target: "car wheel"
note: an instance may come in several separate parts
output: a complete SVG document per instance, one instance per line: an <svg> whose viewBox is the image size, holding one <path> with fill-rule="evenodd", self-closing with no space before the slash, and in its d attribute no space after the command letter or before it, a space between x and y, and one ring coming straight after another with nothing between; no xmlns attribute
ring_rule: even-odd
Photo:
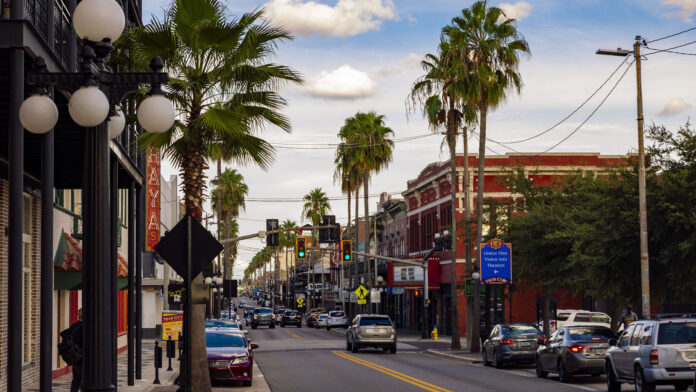
<svg viewBox="0 0 696 392"><path fill-rule="evenodd" d="M356 353L360 350L359 349L358 343L357 345L354 339L353 340L351 343L351 351L352 353Z"/></svg>
<svg viewBox="0 0 696 392"><path fill-rule="evenodd" d="M352 350L352 346L349 340L347 338L346 340L346 349L347 351L351 351Z"/></svg>
<svg viewBox="0 0 696 392"><path fill-rule="evenodd" d="M284 325L286 324L282 323L280 324L281 328L284 328L286 326Z"/></svg>
<svg viewBox="0 0 696 392"><path fill-rule="evenodd" d="M257 329L257 326L253 324L252 324L251 328L253 329Z"/></svg>
<svg viewBox="0 0 696 392"><path fill-rule="evenodd" d="M268 326L272 329L276 328L275 327L275 324L271 324Z"/></svg>
<svg viewBox="0 0 696 392"><path fill-rule="evenodd" d="M543 367L538 357L536 360L536 376L539 378L547 378L548 374L548 372L543 370Z"/></svg>
<svg viewBox="0 0 696 392"><path fill-rule="evenodd" d="M387 352L389 351L389 347L384 347L382 348L383 352Z"/></svg>
<svg viewBox="0 0 696 392"><path fill-rule="evenodd" d="M636 392L655 392L656 388L655 384L650 383L645 380L644 374L640 366L635 366L634 376L635 384L634 384Z"/></svg>
<svg viewBox="0 0 696 392"><path fill-rule="evenodd" d="M490 366L491 364L491 362L487 360L487 355L485 349L485 347L482 351L482 361L484 366Z"/></svg>
<svg viewBox="0 0 696 392"><path fill-rule="evenodd" d="M331 329L331 327L327 326L326 329L328 331L332 330Z"/></svg>
<svg viewBox="0 0 696 392"><path fill-rule="evenodd" d="M502 360L498 360L497 356L497 352L494 350L492 354L493 354L493 358L492 362L493 366L497 369L502 369L503 367L503 365Z"/></svg>
<svg viewBox="0 0 696 392"><path fill-rule="evenodd" d="M560 360L558 364L558 369L559 381L563 383L567 383L570 379L570 375L567 370L565 364L563 360Z"/></svg>
<svg viewBox="0 0 696 392"><path fill-rule="evenodd" d="M617 380L612 365L608 362L606 366L607 382L607 391L610 392L620 392L621 390L621 385Z"/></svg>
<svg viewBox="0 0 696 392"><path fill-rule="evenodd" d="M243 386L249 387L252 386L252 381L250 380L246 380L248 381L243 381Z"/></svg>
<svg viewBox="0 0 696 392"><path fill-rule="evenodd" d="M678 391L687 391L690 384L691 383L681 383L679 384L675 384L675 390Z"/></svg>
<svg viewBox="0 0 696 392"><path fill-rule="evenodd" d="M302 324L300 322L297 326L297 328L302 328Z"/></svg>
<svg viewBox="0 0 696 392"><path fill-rule="evenodd" d="M392 354L396 354L397 350L397 349L396 345L389 347L389 352Z"/></svg>

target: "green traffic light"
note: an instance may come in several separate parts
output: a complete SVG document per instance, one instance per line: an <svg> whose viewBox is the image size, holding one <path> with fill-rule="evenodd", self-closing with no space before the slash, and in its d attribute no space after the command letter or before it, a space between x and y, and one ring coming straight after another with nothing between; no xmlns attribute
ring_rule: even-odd
<svg viewBox="0 0 696 392"><path fill-rule="evenodd" d="M303 257L305 256L305 252L300 251L298 254L299 254L299 257Z"/></svg>
<svg viewBox="0 0 696 392"><path fill-rule="evenodd" d="M350 260L350 256L349 255L345 255L344 258L344 260Z"/></svg>

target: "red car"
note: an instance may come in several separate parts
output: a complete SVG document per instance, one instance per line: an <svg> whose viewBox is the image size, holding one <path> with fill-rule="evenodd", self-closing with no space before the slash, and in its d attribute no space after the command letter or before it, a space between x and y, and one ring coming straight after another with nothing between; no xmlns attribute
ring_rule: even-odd
<svg viewBox="0 0 696 392"><path fill-rule="evenodd" d="M251 386L253 378L252 372L253 366L253 350L258 348L258 344L248 342L243 332L238 330L228 329L212 330L206 330L206 342L208 363L211 380L224 381L241 381L245 386Z"/></svg>

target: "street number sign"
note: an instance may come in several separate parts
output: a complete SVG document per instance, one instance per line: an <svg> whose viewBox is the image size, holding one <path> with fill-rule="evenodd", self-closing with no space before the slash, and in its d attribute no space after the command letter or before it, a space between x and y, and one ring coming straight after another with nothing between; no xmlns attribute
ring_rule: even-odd
<svg viewBox="0 0 696 392"><path fill-rule="evenodd" d="M498 239L493 239L486 243L480 244L479 250L480 270L480 278L483 283L488 284L508 284L512 283L512 257L511 244L505 243Z"/></svg>

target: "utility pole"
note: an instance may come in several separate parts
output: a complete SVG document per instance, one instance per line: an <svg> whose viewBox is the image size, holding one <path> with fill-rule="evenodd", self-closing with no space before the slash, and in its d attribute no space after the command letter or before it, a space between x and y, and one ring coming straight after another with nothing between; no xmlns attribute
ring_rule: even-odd
<svg viewBox="0 0 696 392"><path fill-rule="evenodd" d="M463 138L464 168L464 185L463 183L465 197L464 204L464 217L465 249L466 271L465 280L468 280L472 272L472 266L470 240L470 221L469 186L469 174L468 151L468 128L464 125L462 134ZM470 300L466 299L466 309L465 307L467 327L466 329L467 337L467 342L471 342L472 332L472 314L475 310Z"/></svg>
<svg viewBox="0 0 696 392"><path fill-rule="evenodd" d="M637 98L638 153L639 205L640 239L640 255L642 314L642 318L650 318L650 297L649 264L648 233L647 223L646 180L645 158L644 145L644 125L642 95L641 60L640 49L643 39L640 35L635 37L633 56L636 66ZM595 54L624 57L628 56L632 52L618 48L620 49L614 50L598 49Z"/></svg>

